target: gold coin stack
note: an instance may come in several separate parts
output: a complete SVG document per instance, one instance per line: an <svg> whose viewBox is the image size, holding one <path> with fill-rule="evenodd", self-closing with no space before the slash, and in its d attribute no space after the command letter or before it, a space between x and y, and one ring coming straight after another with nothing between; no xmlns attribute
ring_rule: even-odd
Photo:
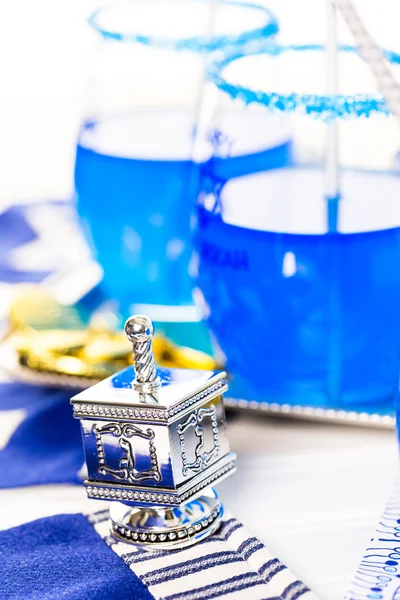
<svg viewBox="0 0 400 600"><path fill-rule="evenodd" d="M83 321L77 308L60 304L44 288L30 287L21 290L12 303L9 313L10 328L8 338L16 352L19 368L23 371L39 375L52 375L56 384L58 375L63 382L67 377L92 383L103 379L124 368L132 363L131 346L123 332L113 330L107 323L106 319L92 318L88 326ZM155 334L153 341L154 354L158 365L166 367L215 370L219 366L212 357L202 352L186 347L178 347L162 334Z"/></svg>

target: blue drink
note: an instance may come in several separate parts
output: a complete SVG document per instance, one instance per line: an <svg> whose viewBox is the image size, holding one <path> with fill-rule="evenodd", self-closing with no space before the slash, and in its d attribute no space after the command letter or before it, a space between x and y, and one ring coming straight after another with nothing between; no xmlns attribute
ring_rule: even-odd
<svg viewBox="0 0 400 600"><path fill-rule="evenodd" d="M163 145L167 148L174 131L173 113L165 123L156 115L145 114L115 119L111 121L86 124L81 134L77 150L75 177L78 200L78 210L89 238L93 243L94 252L104 271L104 285L111 298L119 300L122 313L127 314L132 303L141 303L175 305L191 303L191 282L187 274L191 254L190 235L190 217L196 189L196 171L190 159L189 121L186 129L174 133L179 137L177 155L162 157ZM165 129L164 137L159 132L163 125Z"/></svg>
<svg viewBox="0 0 400 600"><path fill-rule="evenodd" d="M192 162L195 115L191 111L178 110L144 111L120 116L104 121L86 123L82 129L77 150L75 177L79 214L95 255L104 269L104 286L110 298L118 300L122 314L126 316L132 311L131 305L150 305L169 308L169 318L172 309L176 308L174 320L185 319L181 306L192 306L192 279L189 273L192 250L191 220L198 191L199 165ZM264 145L260 147L256 145L252 153L260 169L284 165L288 163L290 146L286 134L280 137L275 135L272 147L268 146L268 127L272 120L263 119L264 127L257 127ZM247 156L235 155L228 159L217 158L218 167L225 176L247 173ZM205 161L213 150L211 140L203 149ZM235 114L230 121L237 128L238 118Z"/></svg>
<svg viewBox="0 0 400 600"><path fill-rule="evenodd" d="M338 233L326 233L326 208L323 200L321 174L313 170L286 169L275 172L252 175L228 182L220 194L218 205L222 215L204 206L199 209L198 251L199 257L199 284L205 300L209 324L227 360L227 367L234 377L230 390L232 395L252 400L351 410L362 409L383 413L392 407L398 389L400 330L400 180L390 175L348 172L343 175L344 198L340 209Z"/></svg>

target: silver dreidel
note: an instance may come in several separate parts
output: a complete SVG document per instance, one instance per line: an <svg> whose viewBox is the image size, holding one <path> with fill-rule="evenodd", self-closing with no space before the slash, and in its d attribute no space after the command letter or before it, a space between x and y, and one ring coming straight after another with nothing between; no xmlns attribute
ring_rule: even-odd
<svg viewBox="0 0 400 600"><path fill-rule="evenodd" d="M110 516L111 534L118 540L155 549L179 548L191 545L205 538L217 529L223 514L223 507L212 486L234 472L236 456L229 450L222 393L227 390L225 372L183 369L156 368L152 348L153 324L146 316L138 315L127 320L124 330L132 343L135 368L129 367L71 398L74 414L81 424L88 478L84 483L89 498L111 501Z"/></svg>

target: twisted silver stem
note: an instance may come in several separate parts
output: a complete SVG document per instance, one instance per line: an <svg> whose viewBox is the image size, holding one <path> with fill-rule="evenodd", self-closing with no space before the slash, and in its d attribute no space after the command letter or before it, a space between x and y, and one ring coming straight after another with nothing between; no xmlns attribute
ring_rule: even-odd
<svg viewBox="0 0 400 600"><path fill-rule="evenodd" d="M154 355L152 347L152 337L154 333L154 327L152 322L148 317L141 315L136 315L129 318L125 324L125 333L133 345L133 357L136 375L135 382L138 389L142 386L144 393L148 393L154 388L155 390L158 386L158 382ZM154 384L147 387L146 384Z"/></svg>
<svg viewBox="0 0 400 600"><path fill-rule="evenodd" d="M133 355L137 382L142 383L151 382L155 380L156 376L156 371L154 354L152 348L152 343L150 338L148 341L141 343L137 343L133 348Z"/></svg>

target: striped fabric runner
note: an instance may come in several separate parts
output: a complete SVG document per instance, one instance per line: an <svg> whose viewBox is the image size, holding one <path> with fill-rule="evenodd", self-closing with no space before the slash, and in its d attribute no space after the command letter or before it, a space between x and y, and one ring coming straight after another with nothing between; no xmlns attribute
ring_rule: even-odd
<svg viewBox="0 0 400 600"><path fill-rule="evenodd" d="M109 536L108 519L108 510L88 515L88 518L98 533L124 561L141 580L156 600L205 600L223 597L227 600L304 600L316 600L315 595L286 568L277 558L273 557L258 539L250 535L243 525L233 518L226 517L218 531L212 536L196 545L183 550L157 551L147 551L116 541Z"/></svg>

